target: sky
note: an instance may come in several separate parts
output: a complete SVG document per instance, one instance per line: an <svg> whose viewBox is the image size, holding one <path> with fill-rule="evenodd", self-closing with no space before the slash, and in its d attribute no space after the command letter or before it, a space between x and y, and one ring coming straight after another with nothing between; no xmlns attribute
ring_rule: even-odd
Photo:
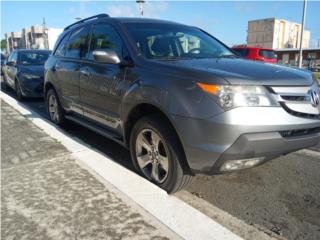
<svg viewBox="0 0 320 240"><path fill-rule="evenodd" d="M200 27L230 46L237 44L241 44L246 43L247 27L248 20L276 17L296 22L301 22L303 1L297 1L148 1L144 6L145 17L164 19ZM86 17L101 13L107 13L111 16L115 17L120 16L133 17L137 17L139 13L138 7L134 0L128 1L5 1L1 0L1 38L4 38L4 33L12 31L20 31L22 28L42 23L44 16L48 27L62 28L74 22L76 17ZM307 6L306 28L311 31L311 46L316 47L320 39L320 0L309 0Z"/></svg>

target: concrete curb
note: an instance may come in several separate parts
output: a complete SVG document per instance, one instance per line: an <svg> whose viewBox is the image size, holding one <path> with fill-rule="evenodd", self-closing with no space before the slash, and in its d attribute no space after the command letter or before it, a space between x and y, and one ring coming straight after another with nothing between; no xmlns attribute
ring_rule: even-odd
<svg viewBox="0 0 320 240"><path fill-rule="evenodd" d="M91 148L81 141L70 136L65 132L35 112L31 110L23 104L18 102L13 98L1 91L0 98L11 106L31 121L51 137L61 142L72 154L82 164L88 167L131 199L178 235L185 239L193 239L197 240L204 239L212 239L235 240L241 238L207 216L176 197L167 195L167 193L146 180L115 162L105 155Z"/></svg>

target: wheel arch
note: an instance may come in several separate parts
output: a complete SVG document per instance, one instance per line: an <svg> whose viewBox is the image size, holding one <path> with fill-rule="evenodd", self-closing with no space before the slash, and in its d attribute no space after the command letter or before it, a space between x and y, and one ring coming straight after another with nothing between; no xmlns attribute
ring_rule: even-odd
<svg viewBox="0 0 320 240"><path fill-rule="evenodd" d="M136 122L143 117L149 115L157 115L169 124L169 125L172 129L178 142L179 146L178 146L183 154L183 159L180 159L183 170L191 174L191 169L187 160L187 158L184 150L183 143L177 131L177 130L168 116L158 107L152 104L146 103L140 103L131 109L124 123L124 137L125 143L129 148L130 142L130 137L132 129Z"/></svg>
<svg viewBox="0 0 320 240"><path fill-rule="evenodd" d="M51 82L46 82L44 86L44 95L46 98L46 95L49 89L54 89L55 92L56 90L54 86Z"/></svg>

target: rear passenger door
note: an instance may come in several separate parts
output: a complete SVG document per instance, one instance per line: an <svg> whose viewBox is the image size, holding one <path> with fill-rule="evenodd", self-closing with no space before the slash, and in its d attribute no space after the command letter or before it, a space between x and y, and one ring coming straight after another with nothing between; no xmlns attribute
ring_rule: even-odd
<svg viewBox="0 0 320 240"><path fill-rule="evenodd" d="M111 130L119 130L120 126L120 113L121 99L124 93L125 79L124 79L126 68L116 64L99 63L94 61L93 54L93 50L100 50L113 49L121 59L123 52L124 46L119 34L116 31L111 25L104 23L94 25L92 33L90 47L87 60L82 63L80 74L80 90L81 102L83 107L84 115L97 123L107 127Z"/></svg>
<svg viewBox="0 0 320 240"><path fill-rule="evenodd" d="M61 91L61 95L64 107L68 111L72 111L78 113L82 115L83 113L82 108L80 104L79 79L80 75L80 69L82 60L87 56L88 50L88 43L91 30L91 25L78 28L71 32L68 39L64 39L61 41L65 40L65 44L61 44L61 57L57 60L55 68L59 79ZM59 53L59 48L57 50Z"/></svg>

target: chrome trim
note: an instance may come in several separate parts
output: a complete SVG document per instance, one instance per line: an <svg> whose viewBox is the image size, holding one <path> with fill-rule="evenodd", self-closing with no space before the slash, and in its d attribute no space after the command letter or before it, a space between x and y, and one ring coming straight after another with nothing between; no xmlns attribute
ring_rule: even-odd
<svg viewBox="0 0 320 240"><path fill-rule="evenodd" d="M315 83L311 86L289 87L274 87L270 88L275 92L272 95L277 101L283 105L286 110L289 109L291 114L296 115L300 117L300 114L312 115L314 117L320 116L320 105L316 103L311 101L316 101L312 97L310 93L314 93L315 92L319 94L319 86Z"/></svg>

